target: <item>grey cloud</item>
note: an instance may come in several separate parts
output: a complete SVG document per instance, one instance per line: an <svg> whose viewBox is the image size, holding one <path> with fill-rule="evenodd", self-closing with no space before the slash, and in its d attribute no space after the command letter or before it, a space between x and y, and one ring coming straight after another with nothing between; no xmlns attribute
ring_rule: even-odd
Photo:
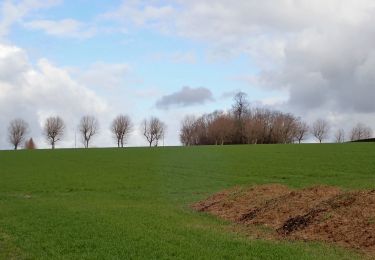
<svg viewBox="0 0 375 260"><path fill-rule="evenodd" d="M231 99L239 92L244 92L239 89L236 90L233 90L224 92L221 94L220 99Z"/></svg>
<svg viewBox="0 0 375 260"><path fill-rule="evenodd" d="M363 113L370 113L375 112L375 106L373 101L375 98L375 88L372 86L375 78L375 71L373 70L375 63L375 37L372 36L371 29L365 25L358 31L348 31L343 27L338 25L326 29L309 37L305 35L303 45L301 39L292 41L287 44L285 48L285 57L281 66L276 69L267 71L259 76L264 84L259 84L262 86L271 86L275 88L284 88L288 90L290 94L289 104L297 109L318 109L322 107L326 107L342 113L354 112Z"/></svg>
<svg viewBox="0 0 375 260"><path fill-rule="evenodd" d="M186 86L179 91L173 93L169 95L166 95L156 102L156 107L160 109L167 109L172 106L180 106L185 107L193 105L202 104L208 101L214 101L212 92L208 89L203 87L193 88Z"/></svg>
<svg viewBox="0 0 375 260"><path fill-rule="evenodd" d="M208 51L220 56L246 54L256 66L259 72L252 76L258 79L256 87L279 89L289 92L289 105L298 111L324 108L325 107L344 113L348 112L365 113L375 112L374 100L375 96L374 80L375 50L375 9L373 0L340 0L262 1L252 0L242 1L220 0L215 1L205 0L184 1L177 0L154 4L150 2L140 6L132 6L132 12L126 10L128 14L143 14L142 26L209 43L212 48ZM168 15L158 12L159 16L151 15L145 10L157 10L176 5L172 4L178 4L178 8L169 9ZM123 10L118 8L118 17L132 18L125 15L119 15Z"/></svg>

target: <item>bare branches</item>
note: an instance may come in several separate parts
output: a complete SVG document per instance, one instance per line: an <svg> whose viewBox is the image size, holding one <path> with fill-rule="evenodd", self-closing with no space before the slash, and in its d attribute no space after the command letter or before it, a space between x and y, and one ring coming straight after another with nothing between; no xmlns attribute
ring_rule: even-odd
<svg viewBox="0 0 375 260"><path fill-rule="evenodd" d="M345 140L345 133L344 129L338 129L335 134L335 142L338 143L343 143Z"/></svg>
<svg viewBox="0 0 375 260"><path fill-rule="evenodd" d="M97 132L99 128L99 124L97 119L93 116L83 116L81 119L79 126L79 130L82 136L82 140L85 147L86 148L90 147L89 146L89 143L91 139Z"/></svg>
<svg viewBox="0 0 375 260"><path fill-rule="evenodd" d="M157 147L158 145L159 140L164 137L165 132L166 128L165 124L155 117L152 117L148 120L144 120L142 124L142 131L150 147L153 145L153 146Z"/></svg>
<svg viewBox="0 0 375 260"><path fill-rule="evenodd" d="M56 116L57 117L50 117L46 119L44 127L44 134L48 142L51 146L53 150L55 147L56 142L59 141L62 137L64 133L65 127L65 125L63 121L60 117Z"/></svg>
<svg viewBox="0 0 375 260"><path fill-rule="evenodd" d="M361 123L358 123L352 130L350 134L350 140L352 141L356 141L358 140L371 138L372 134L372 129L369 127Z"/></svg>
<svg viewBox="0 0 375 260"><path fill-rule="evenodd" d="M117 142L117 146L120 147L124 147L124 143L126 142L127 137L131 131L132 129L132 125L131 121L129 117L125 115L118 115L113 121L111 126L111 130Z"/></svg>
<svg viewBox="0 0 375 260"><path fill-rule="evenodd" d="M283 112L263 107L250 107L245 94L240 92L234 98L235 102L231 109L226 111L218 110L208 114L204 114L199 117L187 116L181 121L180 140L184 146L200 145L253 144L282 144L301 143L310 132L320 143L329 137L330 128L328 122L323 119L318 119L309 127L306 122L290 113ZM142 121L139 128L139 134L144 136L149 146L157 146L164 137L167 126L157 117L151 117ZM120 114L112 120L109 128L118 147L124 147L133 128L132 122L128 116ZM27 123L19 118L10 122L8 129L8 140L16 150L23 141L26 148L36 147L32 139L28 142L24 142L28 127ZM47 118L44 125L43 132L48 143L54 149L56 144L62 137L65 131L65 125L62 119L58 116ZM78 128L85 148L88 148L93 136L97 135L99 127L97 117L86 115L81 118ZM359 140L366 141L372 137L372 129L364 124L358 123L347 136L347 140L355 141ZM331 138L339 143L346 141L344 129L338 129ZM77 129L74 129L76 138Z"/></svg>
<svg viewBox="0 0 375 260"><path fill-rule="evenodd" d="M300 120L290 114L264 109L247 110L247 115L244 119L244 124L243 133L245 138L244 142L250 144L293 143L297 138L298 128ZM181 142L185 145L235 144L238 144L238 120L235 115L216 111L216 112L204 115L195 120L191 117L184 120L181 128L180 137ZM301 141L305 135L307 130L304 128L299 137Z"/></svg>
<svg viewBox="0 0 375 260"><path fill-rule="evenodd" d="M186 116L181 123L180 138L181 143L186 146L196 145L196 120L194 116Z"/></svg>
<svg viewBox="0 0 375 260"><path fill-rule="evenodd" d="M242 92L238 92L234 97L234 103L232 107L233 113L236 119L241 120L249 111L249 102L248 102L246 93Z"/></svg>
<svg viewBox="0 0 375 260"><path fill-rule="evenodd" d="M306 122L299 120L296 124L295 137L299 144L302 140L303 141L307 134L308 134L309 128Z"/></svg>
<svg viewBox="0 0 375 260"><path fill-rule="evenodd" d="M233 134L234 126L234 122L230 117L230 116L222 114L222 115L217 116L213 121L211 121L208 127L208 135L212 138L213 138L215 144L218 145L218 144L222 145L227 142L232 138Z"/></svg>
<svg viewBox="0 0 375 260"><path fill-rule="evenodd" d="M234 116L235 122L235 127L236 131L235 132L234 139L235 143L243 144L246 143L245 124L245 118L248 116L249 112L249 102L248 102L246 93L242 92L238 92L234 97L234 103L232 107L232 112Z"/></svg>
<svg viewBox="0 0 375 260"><path fill-rule="evenodd" d="M318 119L313 123L312 130L312 134L316 137L320 144L324 139L328 138L329 126L328 122L322 119Z"/></svg>
<svg viewBox="0 0 375 260"><path fill-rule="evenodd" d="M28 131L28 125L24 120L20 119L16 119L12 121L11 121L9 126L8 129L8 139L10 143L14 146L14 150L18 150L17 149L21 142L23 142Z"/></svg>

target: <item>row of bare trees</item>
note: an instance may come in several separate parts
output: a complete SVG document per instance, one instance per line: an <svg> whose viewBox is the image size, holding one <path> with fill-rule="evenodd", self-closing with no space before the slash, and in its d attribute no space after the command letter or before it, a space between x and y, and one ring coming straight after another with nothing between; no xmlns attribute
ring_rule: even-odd
<svg viewBox="0 0 375 260"><path fill-rule="evenodd" d="M299 118L289 113L283 113L279 111L261 108L251 108L244 93L240 92L234 98L234 104L229 112L218 111L198 117L190 116L185 117L181 123L180 138L181 143L186 146L194 145L229 144L274 144L301 143L310 134L316 138L320 144L329 137L330 127L327 121L322 119L318 119L310 126L305 122ZM371 129L359 123L351 132L350 140L352 141L369 138L371 137L372 133ZM342 129L336 135L336 141L341 142L345 141L345 134Z"/></svg>
<svg viewBox="0 0 375 260"><path fill-rule="evenodd" d="M234 96L234 103L229 112L218 111L198 117L188 116L182 121L180 132L180 142L186 146L194 145L253 144L276 144L301 143L310 133L320 143L329 138L330 126L326 120L318 119L310 126L305 122L292 114L263 108L251 108L245 93L239 92ZM150 147L159 145L160 140L164 140L166 125L156 117L151 117L142 121L140 130ZM132 120L126 115L119 115L112 122L110 129L118 147L124 147L129 135L133 130ZM54 149L57 142L61 140L65 131L65 122L58 116L47 118L44 124L43 133L49 145ZM86 115L81 118L78 128L85 148L88 148L91 140L99 132L99 122L94 116ZM11 120L8 130L8 140L16 149L24 142L29 128L28 124L22 119ZM372 134L371 128L359 122L351 131L347 137L343 129L338 129L334 136L336 142L353 141L371 138ZM25 147L35 147L33 140L29 140Z"/></svg>
<svg viewBox="0 0 375 260"><path fill-rule="evenodd" d="M25 142L27 134L29 133L29 126L27 122L22 119L16 119L11 121L8 128L8 140L13 146L16 151L24 141L25 143L25 148L29 149L35 149L35 142L31 139ZM60 141L64 136L66 125L62 118L58 116L48 117L45 121L43 129L43 134L51 148L55 150L56 143ZM142 122L141 129L143 135L147 141L150 147L153 146L158 146L160 140L164 138L166 126L162 121L155 117L151 117L150 119L146 119ZM133 129L133 125L130 118L126 115L118 115L112 122L110 128L111 131L118 147L124 147L129 135ZM78 129L80 133L84 147L88 148L91 140L99 132L99 123L96 117L89 115L87 115L82 117L78 126Z"/></svg>
<svg viewBox="0 0 375 260"><path fill-rule="evenodd" d="M354 141L370 139L372 137L373 133L372 129L368 126L362 123L359 123L351 129L348 136L346 135L345 130L341 128L337 130L334 134L334 141L338 143L342 143L346 141ZM324 120L320 119L317 119L312 126L312 131L311 131L314 137L321 143L321 142L329 137L330 127L328 122Z"/></svg>
<svg viewBox="0 0 375 260"><path fill-rule="evenodd" d="M354 141L370 139L373 135L373 130L368 126L367 126L362 123L358 123L355 127L354 126L347 136L344 130L345 129L338 129L335 134L335 142L340 143L347 141L345 140Z"/></svg>

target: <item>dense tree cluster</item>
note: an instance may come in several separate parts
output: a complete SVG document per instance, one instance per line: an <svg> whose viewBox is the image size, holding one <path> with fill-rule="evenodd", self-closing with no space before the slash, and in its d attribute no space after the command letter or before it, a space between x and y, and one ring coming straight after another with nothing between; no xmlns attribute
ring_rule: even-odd
<svg viewBox="0 0 375 260"><path fill-rule="evenodd" d="M187 146L191 145L228 144L269 144L301 142L305 138L308 131L307 124L291 114L260 108L251 108L244 93L240 92L234 98L234 103L230 112L225 113L222 111L216 111L210 114L206 114L196 119L191 116L187 117L183 120L180 135L181 143Z"/></svg>
<svg viewBox="0 0 375 260"><path fill-rule="evenodd" d="M217 111L209 114L205 114L197 118L193 116L186 116L181 123L180 138L181 143L186 146L195 145L252 144L278 144L301 143L310 133L320 143L329 138L330 127L328 122L322 119L318 119L309 127L307 123L292 114L264 108L251 108L245 94L241 92L234 96L234 103L231 110L227 112ZM352 131L350 139L352 141L371 137L372 133L371 129L359 123ZM345 142L345 137L344 130L340 129L335 135L336 142Z"/></svg>
<svg viewBox="0 0 375 260"><path fill-rule="evenodd" d="M181 143L188 146L190 145L231 144L271 144L301 142L305 137L308 131L307 124L303 122L298 118L293 115L267 109L257 109L248 109L241 117L233 113L225 113L221 111L216 111L210 114L206 114L194 120L190 115L183 120L180 136Z"/></svg>

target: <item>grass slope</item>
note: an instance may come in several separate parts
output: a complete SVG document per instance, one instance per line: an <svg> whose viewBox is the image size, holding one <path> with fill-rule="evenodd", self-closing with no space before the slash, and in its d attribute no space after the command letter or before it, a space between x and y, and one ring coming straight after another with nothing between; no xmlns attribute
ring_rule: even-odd
<svg viewBox="0 0 375 260"><path fill-rule="evenodd" d="M375 188L375 144L357 144L303 145L269 145L179 148L175 147L154 149L140 148L118 149L8 151L0 152L0 258L27 259L50 259L54 258L77 259L118 259L133 258L152 259L159 258L168 259L177 258L220 259L224 258L285 259L346 259L356 257L354 253L321 244L265 241L248 239L243 235L231 231L230 225L213 217L194 212L189 208L189 204L222 189L237 185L248 185L264 183L283 183L297 188L321 183L349 188Z"/></svg>

